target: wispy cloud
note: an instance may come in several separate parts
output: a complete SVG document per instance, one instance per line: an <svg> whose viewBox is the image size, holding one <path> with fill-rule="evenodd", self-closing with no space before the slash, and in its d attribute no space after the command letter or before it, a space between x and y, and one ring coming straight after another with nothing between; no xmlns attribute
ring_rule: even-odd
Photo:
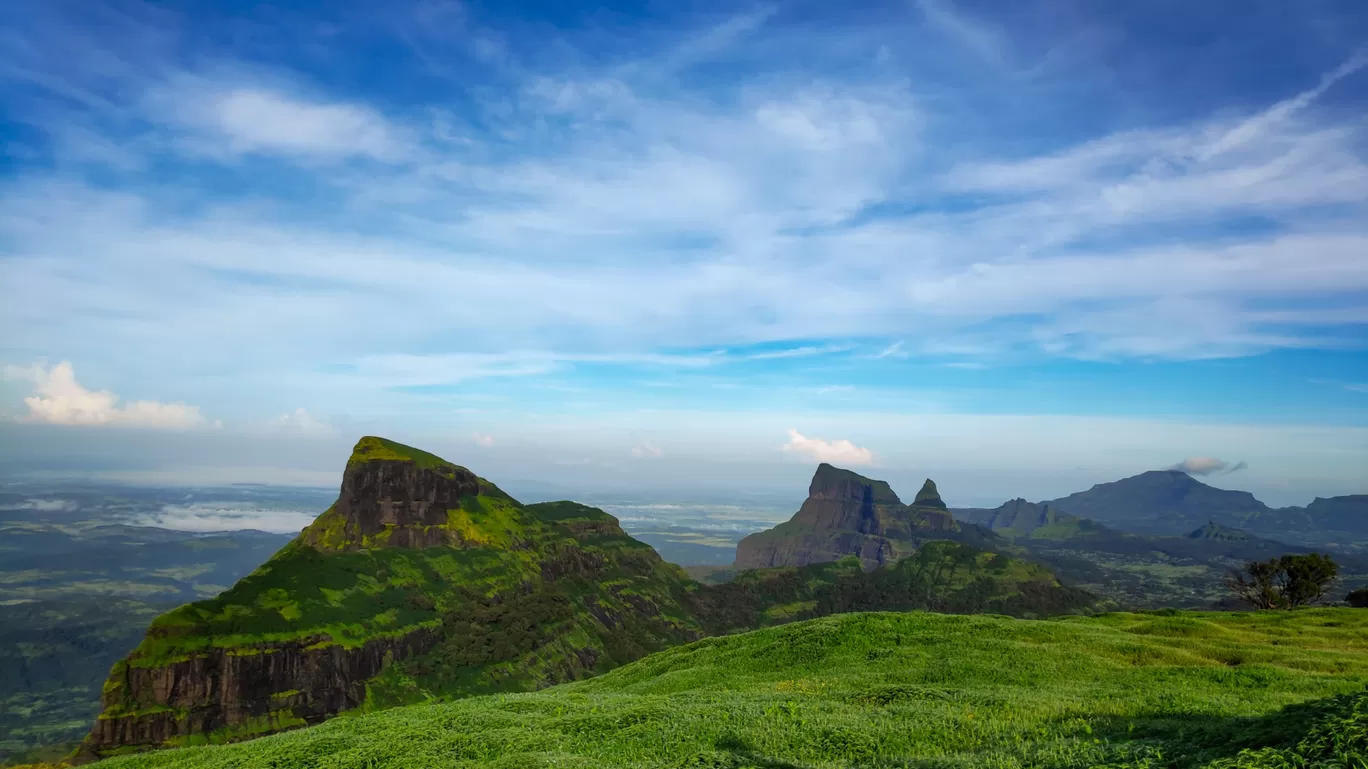
<svg viewBox="0 0 1368 769"><path fill-rule="evenodd" d="M412 151L398 135L402 132L376 111L361 105L312 100L251 84L236 85L195 77L184 77L165 87L153 89L147 97L150 109L190 131L182 146L213 153L245 154L253 153L309 159L363 157L386 161L400 161Z"/></svg>
<svg viewBox="0 0 1368 769"><path fill-rule="evenodd" d="M834 363L871 366L869 358L953 356L962 368L1010 350L1033 356L1126 362L1239 356L1281 349L1341 349L1363 344L1362 297L1368 293L1368 168L1363 121L1334 103L1364 78L1362 52L1234 97L1212 91L1181 105L1165 90L1132 89L1126 109L1099 103L1094 67L1028 82L914 61L923 42L941 39L1001 67L1033 50L1004 19L945 0L919 0L886 19L847 22L815 32L774 6L722 18L685 15L643 31L653 45L598 46L593 30L564 30L553 45L485 27L464 8L397 7L386 25L347 28L348 40L399 44L391 76L402 88L382 88L345 62L365 45L344 48L311 25L270 27L271 45L183 52L195 23L151 9L81 13L61 4L28 4L28 18L5 33L0 89L28 129L10 143L15 163L0 188L0 285L23 287L0 302L5 347L18 363L61 351L82 365L110 371L135 350L176 351L186 388L240 375L286 389L256 419L313 402L310 392L367 404L378 391L560 375L575 369L749 370ZM905 53L875 55L905 37Z"/></svg>
<svg viewBox="0 0 1368 769"><path fill-rule="evenodd" d="M495 440L492 435L479 433L478 432L471 435L476 445L482 447L491 447L495 444Z"/></svg>
<svg viewBox="0 0 1368 769"><path fill-rule="evenodd" d="M887 346L874 357L879 358L896 357L903 358L908 357L908 353L903 349L904 343L901 339Z"/></svg>
<svg viewBox="0 0 1368 769"><path fill-rule="evenodd" d="M953 0L915 0L915 5L931 25L978 57L991 64L1002 67L1006 62L1006 41L1001 31L987 24L973 19L956 8Z"/></svg>

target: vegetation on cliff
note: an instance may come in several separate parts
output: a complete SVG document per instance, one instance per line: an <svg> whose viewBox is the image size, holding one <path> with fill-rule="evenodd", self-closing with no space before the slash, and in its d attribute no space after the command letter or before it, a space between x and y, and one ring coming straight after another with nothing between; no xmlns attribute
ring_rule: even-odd
<svg viewBox="0 0 1368 769"><path fill-rule="evenodd" d="M109 760L108 769L205 769L337 767L775 767L783 769L832 769L856 766L1124 768L1203 767L1218 769L1362 765L1368 753L1368 613L1347 609L1313 609L1290 613L1144 613L1034 620L914 613L847 614L701 641L661 652L599 677L528 694L501 694L340 718L322 725L240 744L167 751Z"/></svg>

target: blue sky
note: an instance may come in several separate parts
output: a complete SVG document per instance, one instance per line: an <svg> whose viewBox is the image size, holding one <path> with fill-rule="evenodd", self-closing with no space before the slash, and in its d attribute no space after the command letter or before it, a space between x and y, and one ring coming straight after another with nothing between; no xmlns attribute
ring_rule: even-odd
<svg viewBox="0 0 1368 769"><path fill-rule="evenodd" d="M0 356L0 410L12 435L41 433L54 456L93 445L92 431L114 431L143 447L179 445L185 473L244 480L328 471L361 431L418 441L486 473L623 484L667 485L703 473L788 487L823 458L893 478L952 477L963 500L1059 495L1086 484L1201 457L1247 468L1205 478L1281 501L1368 490L1368 11L1359 2L978 2L939 0L875 3L197 3L189 6L18 0L0 10ZM231 436L272 436L270 458L230 455Z"/></svg>

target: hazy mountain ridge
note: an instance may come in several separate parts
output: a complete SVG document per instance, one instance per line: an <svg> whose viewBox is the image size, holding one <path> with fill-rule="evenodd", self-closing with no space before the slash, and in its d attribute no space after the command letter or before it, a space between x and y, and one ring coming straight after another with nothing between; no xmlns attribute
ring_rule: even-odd
<svg viewBox="0 0 1368 769"><path fill-rule="evenodd" d="M1248 492L1213 488L1182 471L1158 470L1107 483L1044 503L1060 510L1116 528L1141 534L1183 535L1211 522L1242 530L1265 539L1340 550L1349 541L1368 539L1368 494L1316 499L1306 507L1270 508Z"/></svg>
<svg viewBox="0 0 1368 769"><path fill-rule="evenodd" d="M1217 521L1251 520L1244 512L1259 504L1248 492L1227 492L1202 484L1183 473L1157 471L1110 483L1057 500L1035 503L1016 498L996 508L959 508L952 511L961 521L985 526L1054 571L1063 579L1129 607L1155 608L1161 606L1211 607L1228 605L1229 599L1223 583L1230 570L1249 560L1260 560L1290 553L1334 551L1341 568L1338 593L1368 584L1368 557L1361 555L1353 534L1320 533L1311 523L1277 530L1283 541ZM1112 520L1106 524L1067 512L1067 508L1100 510ZM1169 504L1154 514L1151 506ZM1338 512L1354 513L1352 505ZM1127 496L1134 490L1139 500ZM1280 513L1263 507L1270 515Z"/></svg>

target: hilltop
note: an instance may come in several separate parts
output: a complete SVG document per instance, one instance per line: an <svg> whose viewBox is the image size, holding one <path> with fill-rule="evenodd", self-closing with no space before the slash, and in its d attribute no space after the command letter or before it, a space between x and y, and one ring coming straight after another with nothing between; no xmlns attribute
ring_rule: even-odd
<svg viewBox="0 0 1368 769"><path fill-rule="evenodd" d="M832 769L856 766L1124 768L1350 766L1368 757L1368 611L1321 609L1287 613L1183 613L1121 614L1042 621L930 614L849 614L701 641L661 652L596 678L535 693L487 696L362 715L243 744L170 751L109 760L108 769L235 769L249 767L365 766L380 769L419 767L769 767L781 769Z"/></svg>

